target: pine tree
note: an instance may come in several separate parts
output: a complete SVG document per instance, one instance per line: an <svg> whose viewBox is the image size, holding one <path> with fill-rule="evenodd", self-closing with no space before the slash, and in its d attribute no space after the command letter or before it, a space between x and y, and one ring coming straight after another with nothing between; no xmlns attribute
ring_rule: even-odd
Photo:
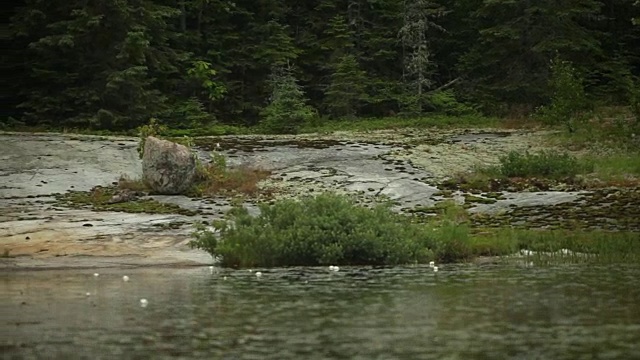
<svg viewBox="0 0 640 360"><path fill-rule="evenodd" d="M433 21L445 14L444 8L428 0L405 0L404 23L398 34L402 41L405 51L404 60L405 70L403 74L403 78L407 93L404 98L405 111L414 114L421 113L425 100L425 93L433 85L432 76L437 66L431 61L432 54L429 36L433 34L433 30L444 32L443 28Z"/></svg>
<svg viewBox="0 0 640 360"><path fill-rule="evenodd" d="M344 55L337 59L331 79L331 81L325 93L325 103L331 115L335 117L343 117L352 118L357 114L359 109L367 99L365 84L366 84L366 73L360 69L355 55Z"/></svg>
<svg viewBox="0 0 640 360"><path fill-rule="evenodd" d="M315 116L315 110L307 104L307 100L301 86L298 84L293 72L293 68L289 64L285 65L275 66L270 77L271 96L268 105L262 112L263 120L261 124L264 130L271 133L296 133L301 125Z"/></svg>

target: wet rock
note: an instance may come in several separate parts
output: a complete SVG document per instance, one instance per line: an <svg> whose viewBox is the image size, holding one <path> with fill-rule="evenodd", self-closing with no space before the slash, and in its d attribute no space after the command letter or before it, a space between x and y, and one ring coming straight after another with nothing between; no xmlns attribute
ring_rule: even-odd
<svg viewBox="0 0 640 360"><path fill-rule="evenodd" d="M183 193L189 189L193 184L196 173L196 163L195 158L187 147L165 140L158 139L154 137L149 137L146 139L142 163L143 169L143 179L154 192L161 194L178 194Z"/></svg>

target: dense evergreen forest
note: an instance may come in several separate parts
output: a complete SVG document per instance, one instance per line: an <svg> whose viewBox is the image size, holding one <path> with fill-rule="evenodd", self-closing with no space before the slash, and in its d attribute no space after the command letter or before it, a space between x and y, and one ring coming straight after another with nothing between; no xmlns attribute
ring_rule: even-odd
<svg viewBox="0 0 640 360"><path fill-rule="evenodd" d="M172 127L192 127L214 122L250 126L286 112L293 123L314 116L333 119L403 115L417 116L432 112L461 113L472 110L494 115L525 114L550 101L550 65L556 60L570 65L581 80L591 104L626 105L640 83L640 2L633 0L308 0L28 0L9 2L9 27L3 30L5 87L3 121L11 117L32 125L127 129L139 126L153 117Z"/></svg>

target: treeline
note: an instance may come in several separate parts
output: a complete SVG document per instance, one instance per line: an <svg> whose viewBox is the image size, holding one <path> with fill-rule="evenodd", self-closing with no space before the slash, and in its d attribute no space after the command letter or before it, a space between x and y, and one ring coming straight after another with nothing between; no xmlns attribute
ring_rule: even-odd
<svg viewBox="0 0 640 360"><path fill-rule="evenodd" d="M224 123L254 125L278 112L300 112L290 116L292 122L314 115L332 118L372 117L433 112L460 113L473 110L500 115L516 111L527 113L550 101L550 62L559 59L573 65L591 99L610 104L627 104L640 76L640 6L635 0L462 0L458 1L400 0L77 0L28 0L14 3L9 30L2 39L6 49L3 64L8 80L4 102L7 114L21 118L29 125L71 126L117 129L135 128L153 117L172 127L192 127L216 121Z"/></svg>

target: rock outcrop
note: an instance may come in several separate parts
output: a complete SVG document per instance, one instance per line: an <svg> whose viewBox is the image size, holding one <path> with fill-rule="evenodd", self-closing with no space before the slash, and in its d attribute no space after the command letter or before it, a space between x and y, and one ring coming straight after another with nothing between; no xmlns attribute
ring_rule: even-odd
<svg viewBox="0 0 640 360"><path fill-rule="evenodd" d="M196 159L188 148L182 145L153 137L148 137L145 142L142 164L143 168L143 179L148 186L156 193L161 194L180 194L186 192L193 184L196 173Z"/></svg>

